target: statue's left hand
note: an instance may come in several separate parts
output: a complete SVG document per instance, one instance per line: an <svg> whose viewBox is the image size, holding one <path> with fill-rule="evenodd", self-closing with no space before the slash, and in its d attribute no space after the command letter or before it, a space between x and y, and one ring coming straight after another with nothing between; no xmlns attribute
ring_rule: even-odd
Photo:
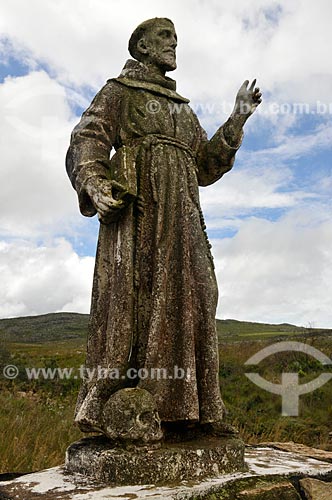
<svg viewBox="0 0 332 500"><path fill-rule="evenodd" d="M121 199L116 199L115 194L116 191L121 192L125 192L125 188L118 183L98 176L93 176L87 182L85 188L98 214L99 221L102 223L107 224L118 219L121 211L126 205L125 201Z"/></svg>
<svg viewBox="0 0 332 500"><path fill-rule="evenodd" d="M245 81L240 88L237 94L233 114L238 115L242 115L242 117L246 119L255 111L257 107L262 101L261 97L262 95L259 88L255 86L256 80L255 78L248 89L249 80Z"/></svg>

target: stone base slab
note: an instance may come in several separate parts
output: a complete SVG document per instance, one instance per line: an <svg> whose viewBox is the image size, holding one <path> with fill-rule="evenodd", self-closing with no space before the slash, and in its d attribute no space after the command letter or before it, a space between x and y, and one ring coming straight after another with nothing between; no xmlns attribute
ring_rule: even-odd
<svg viewBox="0 0 332 500"><path fill-rule="evenodd" d="M238 438L221 438L211 437L188 442L174 443L164 443L158 450L145 447L127 450L119 447L110 447L110 442L101 436L89 438L84 438L74 443L67 449L65 467L69 473L80 473L96 480L119 485L135 485L151 483L156 484L164 484L173 483L185 480L194 480L199 481L208 477L214 477L227 473L247 471L244 459L245 444Z"/></svg>
<svg viewBox="0 0 332 500"><path fill-rule="evenodd" d="M332 480L332 464L324 461L310 458L299 454L281 451L268 447L248 447L245 456L249 471L222 475L218 477L206 479L202 481L182 481L177 484L165 486L146 485L120 486L113 486L105 484L79 474L70 474L61 466L19 477L14 480L0 482L0 500L108 500L112 499L121 500L238 500L300 500L299 491L304 499L304 491L301 485L301 478L315 478L319 481L314 481L314 487L320 486L326 493L331 483L326 482ZM320 500L331 497L317 496L314 492L309 500Z"/></svg>

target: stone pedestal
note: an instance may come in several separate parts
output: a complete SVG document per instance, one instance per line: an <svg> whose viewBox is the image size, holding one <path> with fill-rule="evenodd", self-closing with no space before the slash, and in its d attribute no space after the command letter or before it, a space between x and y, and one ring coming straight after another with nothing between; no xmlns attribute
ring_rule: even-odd
<svg viewBox="0 0 332 500"><path fill-rule="evenodd" d="M67 449L66 456L65 469L70 473L79 473L95 480L118 485L163 484L168 484L186 480L201 480L205 478L218 476L225 473L242 472L247 470L244 459L244 444L239 438L225 438L208 437L193 441L177 443L164 443L159 449L153 449L146 447L138 447L128 450L117 447L110 447L110 442L101 436L90 438L85 438L73 444Z"/></svg>
<svg viewBox="0 0 332 500"><path fill-rule="evenodd" d="M277 450L270 447L247 448L245 456L249 468L248 472L238 472L230 474L223 474L219 476L198 481L193 478L162 486L153 484L139 485L116 486L100 482L79 473L70 473L62 466L22 476L13 480L2 481L0 476L0 500L104 500L109 499L126 500L130 499L143 500L289 500L299 500L304 497L313 500L331 500L331 491L332 463L311 458L304 455Z"/></svg>

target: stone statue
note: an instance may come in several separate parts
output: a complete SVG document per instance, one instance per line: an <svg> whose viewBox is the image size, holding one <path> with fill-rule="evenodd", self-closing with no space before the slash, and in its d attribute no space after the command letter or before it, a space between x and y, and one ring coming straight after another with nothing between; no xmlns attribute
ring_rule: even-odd
<svg viewBox="0 0 332 500"><path fill-rule="evenodd" d="M163 432L171 432L174 426L183 433L195 427L208 432L226 428L223 423L225 408L220 395L218 375L218 352L215 317L217 302L217 287L211 253L199 200L198 186L207 186L217 181L232 168L243 134L243 125L261 101L261 93L254 83L244 82L237 94L233 113L209 141L187 99L176 92L176 82L164 74L176 69L177 36L172 22L165 18L155 18L144 22L135 29L129 41L129 51L133 59L128 60L118 78L110 79L98 93L74 130L66 161L68 175L78 195L80 210L86 216L99 215L100 227L94 276L86 362L86 376L79 393L75 419L82 431L101 432L111 439L121 437L121 422L112 424L112 416L118 406L113 401L121 401L121 409L128 405L128 415L137 408L138 421L144 421L144 401L148 401L147 421L153 421L154 431L149 430L147 441L160 441ZM128 421L123 433L130 440ZM133 438L142 435L136 428ZM113 147L116 153L109 157Z"/></svg>

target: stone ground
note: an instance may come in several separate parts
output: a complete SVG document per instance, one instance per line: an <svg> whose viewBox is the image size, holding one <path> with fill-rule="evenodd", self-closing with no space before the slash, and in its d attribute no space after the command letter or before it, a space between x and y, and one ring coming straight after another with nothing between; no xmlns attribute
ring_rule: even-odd
<svg viewBox="0 0 332 500"><path fill-rule="evenodd" d="M278 450L271 442L269 446L247 447L246 452L246 460L249 470L243 473L226 474L198 482L186 481L176 484L159 487L153 485L127 486L116 487L92 481L79 474L67 474L62 466L22 476L14 480L0 482L0 500L104 500L108 499L127 500L199 500L332 500L332 466L331 462L332 453L326 452L324 459L311 458L316 450L288 451Z"/></svg>

